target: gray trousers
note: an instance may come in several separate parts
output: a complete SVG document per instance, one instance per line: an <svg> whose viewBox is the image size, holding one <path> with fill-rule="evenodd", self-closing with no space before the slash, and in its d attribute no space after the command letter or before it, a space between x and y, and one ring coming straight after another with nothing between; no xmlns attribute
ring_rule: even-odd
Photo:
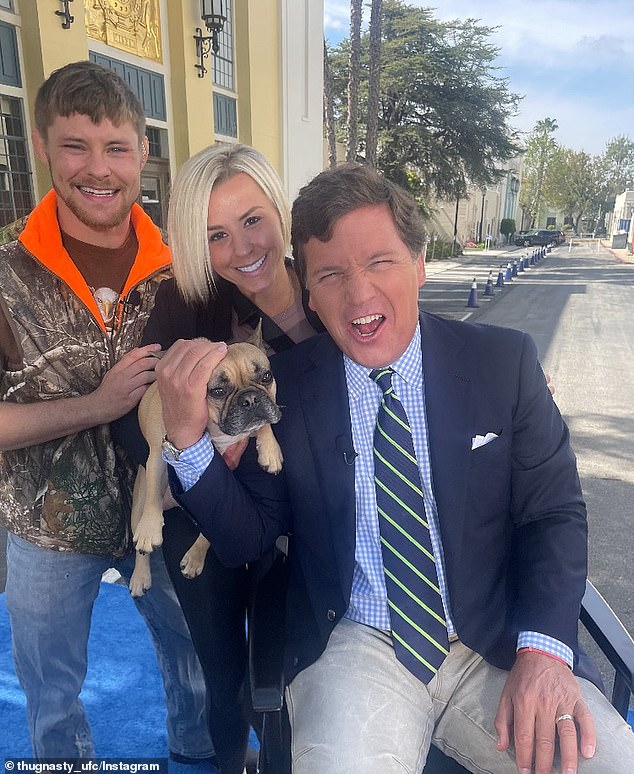
<svg viewBox="0 0 634 774"><path fill-rule="evenodd" d="M452 643L449 655L432 681L426 687L409 673L395 658L389 635L343 618L335 628L325 651L315 663L297 675L287 688L287 702L292 731L293 774L421 774L431 742L473 772L489 774L518 774L513 750L499 752L496 748L496 732L493 724L499 701L508 673L490 665L460 642ZM592 713L597 733L597 752L591 760L580 759L579 774L630 774L634 771L634 734L598 689L587 681L579 679L582 695ZM558 751L552 772L560 772Z"/></svg>

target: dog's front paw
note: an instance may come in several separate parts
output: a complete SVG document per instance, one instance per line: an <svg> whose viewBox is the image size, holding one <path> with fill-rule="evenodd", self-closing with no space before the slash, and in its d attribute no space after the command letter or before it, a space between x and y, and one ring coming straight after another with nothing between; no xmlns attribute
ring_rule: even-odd
<svg viewBox="0 0 634 774"><path fill-rule="evenodd" d="M137 553L136 557L134 570L129 582L129 588L130 594L134 597L141 597L151 588L152 582L150 566L148 557Z"/></svg>
<svg viewBox="0 0 634 774"><path fill-rule="evenodd" d="M161 512L160 520L153 518L149 524L146 520L142 519L139 523L133 535L133 541L136 549L139 553L144 554L150 553L156 548L161 547L163 540L163 536L162 532L163 526L163 518Z"/></svg>
<svg viewBox="0 0 634 774"><path fill-rule="evenodd" d="M258 453L258 464L267 472L273 474L279 473L282 467L283 461L283 455L279 445L276 440L274 443L270 443L256 444Z"/></svg>
<svg viewBox="0 0 634 774"><path fill-rule="evenodd" d="M207 551L209 547L209 542L200 534L197 539L183 557L180 563L180 567L182 575L189 579L193 579L201 574L204 568Z"/></svg>

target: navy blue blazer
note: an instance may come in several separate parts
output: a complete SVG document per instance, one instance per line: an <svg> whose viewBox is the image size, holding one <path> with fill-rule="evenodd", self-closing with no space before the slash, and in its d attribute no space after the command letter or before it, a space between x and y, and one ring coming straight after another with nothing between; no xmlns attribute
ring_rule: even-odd
<svg viewBox="0 0 634 774"><path fill-rule="evenodd" d="M453 620L460 639L494 665L507 669L513 665L518 630L534 630L564 641L577 654L577 621L585 586L587 555L586 511L566 426L548 390L531 337L518 331L446 320L423 312L421 319L424 382L434 492L437 504ZM286 676L288 680L320 656L335 625L348 609L355 551L355 507L353 445L342 355L327 334L314 337L272 359L283 417L274 430L284 453L284 469L278 477L260 471L251 447L233 475L218 454L195 487L183 494L171 476L177 499L193 515L223 563L236 566L262 555L281 533L292 532L287 610ZM472 438L492 432L499 437L472 451Z"/></svg>

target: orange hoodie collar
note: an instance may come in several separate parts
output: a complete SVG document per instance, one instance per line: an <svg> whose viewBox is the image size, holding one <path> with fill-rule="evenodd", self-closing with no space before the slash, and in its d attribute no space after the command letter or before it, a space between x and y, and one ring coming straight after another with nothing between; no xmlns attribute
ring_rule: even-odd
<svg viewBox="0 0 634 774"><path fill-rule="evenodd" d="M105 332L105 327L93 296L86 282L63 246L57 215L57 194L52 189L45 196L29 216L26 226L20 235L19 240L29 252L49 270L65 282L90 310ZM159 230L140 206L134 203L131 212L131 219L139 243L139 247L135 261L126 280L121 296L122 298L141 281L168 265L171 261L169 249L163 242Z"/></svg>

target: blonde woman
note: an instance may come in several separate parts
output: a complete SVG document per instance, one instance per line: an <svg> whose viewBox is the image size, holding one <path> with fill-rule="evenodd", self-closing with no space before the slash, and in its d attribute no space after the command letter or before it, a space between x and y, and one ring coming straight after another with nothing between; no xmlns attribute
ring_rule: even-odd
<svg viewBox="0 0 634 774"><path fill-rule="evenodd" d="M144 335L144 342L159 342L165 350L176 340L201 336L229 342L248 339L260 321L269 353L284 350L324 329L319 320L308 308L306 292L301 290L291 261L287 258L290 234L290 212L279 177L269 162L256 149L242 145L215 145L200 152L182 166L174 181L168 216L168 230L175 279L164 282L157 292L156 303ZM192 581L183 577L179 566L182 556L196 538L198 529L179 508L165 513L163 552L210 689L212 738L222 774L242 774L250 720L245 622L250 580L246 569L227 569L220 564L212 550L208 552L204 572Z"/></svg>

